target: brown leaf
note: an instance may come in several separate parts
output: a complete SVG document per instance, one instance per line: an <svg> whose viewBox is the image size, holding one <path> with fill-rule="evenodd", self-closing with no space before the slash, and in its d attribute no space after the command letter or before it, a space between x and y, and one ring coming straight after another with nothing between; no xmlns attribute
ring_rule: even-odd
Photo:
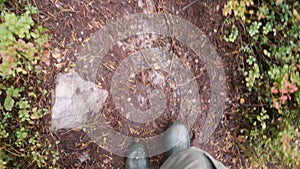
<svg viewBox="0 0 300 169"><path fill-rule="evenodd" d="M244 136L240 135L237 137L238 142L244 142Z"/></svg>

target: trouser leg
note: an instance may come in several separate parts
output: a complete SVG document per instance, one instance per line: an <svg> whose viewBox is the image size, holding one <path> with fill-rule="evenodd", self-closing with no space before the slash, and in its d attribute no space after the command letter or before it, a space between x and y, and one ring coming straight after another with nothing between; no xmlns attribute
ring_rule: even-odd
<svg viewBox="0 0 300 169"><path fill-rule="evenodd" d="M207 153L198 148L194 147L192 147L188 149L175 154L174 154L167 159L161 167L161 169L226 169L226 168L223 164L216 160L211 156Z"/></svg>

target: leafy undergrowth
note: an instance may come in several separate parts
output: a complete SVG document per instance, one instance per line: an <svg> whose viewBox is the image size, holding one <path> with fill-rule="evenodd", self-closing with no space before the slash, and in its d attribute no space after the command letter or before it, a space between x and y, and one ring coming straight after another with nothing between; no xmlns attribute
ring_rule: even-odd
<svg viewBox="0 0 300 169"><path fill-rule="evenodd" d="M41 87L45 78L47 78L47 71L41 65L45 65L49 64L49 53L46 51L49 46L48 42L48 37L44 28L35 24L31 16L36 13L36 9L31 6L27 6L24 13L18 16L4 7L4 1L0 0L1 15L0 16L0 104L0 168L42 168L40 167L52 168L58 159L58 154L47 140L43 138L43 134L42 117L49 112L47 108L43 106L43 101L49 92L45 88Z"/></svg>
<svg viewBox="0 0 300 169"><path fill-rule="evenodd" d="M244 73L247 91L242 94L240 114L243 127L242 131L245 141L243 145L245 152L249 153L251 161L252 168L300 168L300 76L299 72L300 66L300 6L299 1L295 0L260 1L246 0L229 0L223 10L223 15L227 17L227 26L231 27L231 31L225 32L224 40L228 42L234 43L239 47L239 51L238 55L243 58L242 69ZM248 102L249 104L244 104L244 101ZM250 142L250 146L246 145Z"/></svg>

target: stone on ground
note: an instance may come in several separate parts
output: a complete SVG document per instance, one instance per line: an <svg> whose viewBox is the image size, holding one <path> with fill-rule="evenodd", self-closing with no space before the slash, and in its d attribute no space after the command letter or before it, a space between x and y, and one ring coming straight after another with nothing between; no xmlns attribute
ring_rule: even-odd
<svg viewBox="0 0 300 169"><path fill-rule="evenodd" d="M100 89L93 83L89 81L86 81L82 78L75 72L70 72L68 73L59 74L57 80L56 85L55 92L53 96L54 103L52 108L51 121L51 127L53 130L64 129L77 128L82 129L84 122L88 120L88 115L92 114L99 113L109 93L106 90Z"/></svg>

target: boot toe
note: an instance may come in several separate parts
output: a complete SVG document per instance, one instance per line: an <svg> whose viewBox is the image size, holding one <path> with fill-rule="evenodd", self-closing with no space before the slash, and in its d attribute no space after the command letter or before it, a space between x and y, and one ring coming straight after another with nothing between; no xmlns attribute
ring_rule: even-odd
<svg viewBox="0 0 300 169"><path fill-rule="evenodd" d="M178 122L176 122L173 124L167 129L165 138L164 142L164 146L165 150L167 150L164 154L165 159L166 159L173 154L177 152L179 152L189 148L190 146L190 142L189 131L185 124Z"/></svg>
<svg viewBox="0 0 300 169"><path fill-rule="evenodd" d="M125 169L147 169L149 168L149 164L148 153L146 148L143 144L135 143L130 148L128 153L128 157L126 161Z"/></svg>

